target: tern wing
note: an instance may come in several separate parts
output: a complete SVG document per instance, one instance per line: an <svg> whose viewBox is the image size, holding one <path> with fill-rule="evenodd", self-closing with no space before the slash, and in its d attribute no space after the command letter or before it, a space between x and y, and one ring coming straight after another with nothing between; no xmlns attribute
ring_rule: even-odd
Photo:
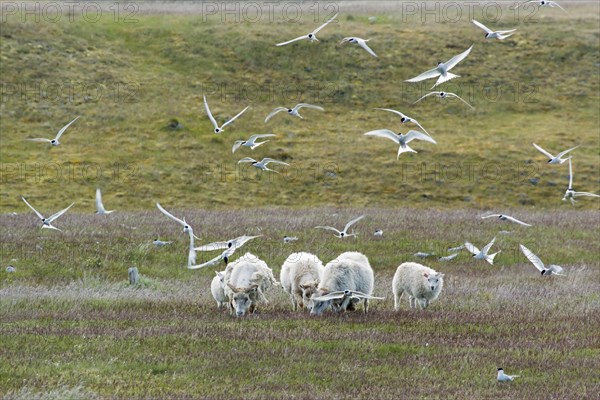
<svg viewBox="0 0 600 400"><path fill-rule="evenodd" d="M223 241L219 242L215 242L198 247L194 248L195 250L200 251L211 251L223 249L227 249L229 246L229 242L227 241Z"/></svg>
<svg viewBox="0 0 600 400"><path fill-rule="evenodd" d="M189 225L186 222L181 219L177 218L164 209L159 203L156 203L158 209L165 215L185 227L187 225Z"/></svg>
<svg viewBox="0 0 600 400"><path fill-rule="evenodd" d="M284 107L277 107L270 113L269 113L265 119L265 123L267 123L273 116L282 111L287 111L288 109Z"/></svg>
<svg viewBox="0 0 600 400"><path fill-rule="evenodd" d="M520 248L523 253L527 258L540 272L544 270L545 268L544 264L543 263L540 258L533 253L527 248L524 245L520 244Z"/></svg>
<svg viewBox="0 0 600 400"><path fill-rule="evenodd" d="M499 214L491 214L489 215L480 217L483 219L489 218L492 217L498 217L501 215Z"/></svg>
<svg viewBox="0 0 600 400"><path fill-rule="evenodd" d="M493 245L496 239L496 237L494 237L482 250L483 253L486 254L488 253L490 249Z"/></svg>
<svg viewBox="0 0 600 400"><path fill-rule="evenodd" d="M40 219L44 219L44 216L40 213L28 203L26 199L22 196L21 195L22 200L31 208Z"/></svg>
<svg viewBox="0 0 600 400"><path fill-rule="evenodd" d="M344 229L345 232L353 225L365 217L365 215L362 215L352 220L347 223Z"/></svg>
<svg viewBox="0 0 600 400"><path fill-rule="evenodd" d="M437 67L436 67L421 74L413 78L406 80L406 82L417 82L428 79L436 77L440 75L440 73L437 69Z"/></svg>
<svg viewBox="0 0 600 400"><path fill-rule="evenodd" d="M600 197L600 195L594 194L595 193L583 192L575 192L574 195L576 197L582 196L589 197Z"/></svg>
<svg viewBox="0 0 600 400"><path fill-rule="evenodd" d="M97 211L101 212L105 212L105 209L102 202L101 192L99 188L97 188L96 192L96 196L95 200Z"/></svg>
<svg viewBox="0 0 600 400"><path fill-rule="evenodd" d="M42 229L51 229L59 231L63 232L62 231L62 230L58 228L55 227L55 226L48 224L49 225L44 224L43 226L42 224Z"/></svg>
<svg viewBox="0 0 600 400"><path fill-rule="evenodd" d="M472 109L474 110L474 107L472 106L466 101L459 96L453 93L447 93L448 96L455 97L462 101L464 103Z"/></svg>
<svg viewBox="0 0 600 400"><path fill-rule="evenodd" d="M319 106L318 106L305 103L298 103L294 108L295 111L297 111L301 108L305 108L316 109L322 111L325 109Z"/></svg>
<svg viewBox="0 0 600 400"><path fill-rule="evenodd" d="M566 154L575 149L579 147L579 146L580 145L576 146L570 149L564 151L560 153L555 157L560 158L561 158Z"/></svg>
<svg viewBox="0 0 600 400"><path fill-rule="evenodd" d="M314 36L317 33L327 25L335 19L338 15L338 13L337 13L333 16L322 25L315 29L312 33Z"/></svg>
<svg viewBox="0 0 600 400"><path fill-rule="evenodd" d="M418 139L416 140L421 140L437 144L437 143L434 139L427 135L421 132L414 130L410 130L405 136L405 142L407 143L413 140Z"/></svg>
<svg viewBox="0 0 600 400"><path fill-rule="evenodd" d="M79 116L73 120L62 128L60 129L55 138L55 140L57 140L58 141L61 136L69 126L75 122L79 117Z"/></svg>
<svg viewBox="0 0 600 400"><path fill-rule="evenodd" d="M475 246L469 242L465 242L464 246L465 246L466 249L474 255L476 255L480 253L480 250Z"/></svg>
<svg viewBox="0 0 600 400"><path fill-rule="evenodd" d="M429 134L425 129L417 120L413 119L410 120L424 131L423 132L429 136Z"/></svg>
<svg viewBox="0 0 600 400"><path fill-rule="evenodd" d="M289 164L285 162L269 158L263 158L260 163L266 166L267 164L272 163L284 165L289 166Z"/></svg>
<svg viewBox="0 0 600 400"><path fill-rule="evenodd" d="M571 157L569 157L569 189L572 188L573 179L573 175L572 164Z"/></svg>
<svg viewBox="0 0 600 400"><path fill-rule="evenodd" d="M319 229L324 229L333 231L339 234L342 233L339 230L333 227L329 226L317 226L314 228Z"/></svg>
<svg viewBox="0 0 600 400"><path fill-rule="evenodd" d="M215 129L219 128L217 123L211 112L207 102L206 96L204 94L204 101L205 109L209 118Z"/></svg>
<svg viewBox="0 0 600 400"><path fill-rule="evenodd" d="M450 59L449 61L445 63L446 69L448 71L465 58L467 57L471 50L473 46L473 44L471 47L462 53L459 54Z"/></svg>
<svg viewBox="0 0 600 400"><path fill-rule="evenodd" d="M51 139L41 138L28 138L30 139L25 139L27 140L37 142L44 142L51 143L52 140Z"/></svg>
<svg viewBox="0 0 600 400"><path fill-rule="evenodd" d="M196 269L200 269L206 267L212 266L218 263L222 259L222 255L218 255L218 256L202 264L196 265L190 265L186 268L195 270Z"/></svg>
<svg viewBox="0 0 600 400"><path fill-rule="evenodd" d="M344 291L335 291L322 296L316 297L312 300L321 301L326 301L336 299L340 299L344 297L346 295Z"/></svg>
<svg viewBox="0 0 600 400"><path fill-rule="evenodd" d="M230 241L232 244L231 248L239 248L249 241L259 237L263 235L249 236L244 235L234 239Z"/></svg>
<svg viewBox="0 0 600 400"><path fill-rule="evenodd" d="M358 44L371 55L374 57L378 57L377 56L373 50L367 45L366 41L362 39L358 39Z"/></svg>
<svg viewBox="0 0 600 400"><path fill-rule="evenodd" d="M399 111L393 109L381 108L376 108L374 109L381 110L391 112L396 114L402 118L408 118L407 116Z"/></svg>
<svg viewBox="0 0 600 400"><path fill-rule="evenodd" d="M257 135L252 135L248 140L248 142L254 142L258 139L268 137L274 137L277 135L273 134L255 134Z"/></svg>
<svg viewBox="0 0 600 400"><path fill-rule="evenodd" d="M494 32L481 23L475 20L472 20L473 23L477 26L482 29L487 33L492 33Z"/></svg>
<svg viewBox="0 0 600 400"><path fill-rule="evenodd" d="M284 42L276 44L276 46L283 46L294 42L300 40L309 38L308 37L308 35L305 35L298 37L294 39Z"/></svg>
<svg viewBox="0 0 600 400"><path fill-rule="evenodd" d="M564 12L568 14L568 12L561 6L557 3L553 1L549 1L548 3L550 6L551 7L557 7L564 11Z"/></svg>
<svg viewBox="0 0 600 400"><path fill-rule="evenodd" d="M513 217L509 216L505 216L507 219L511 221L519 224L525 226L532 226L532 225L519 220Z"/></svg>
<svg viewBox="0 0 600 400"><path fill-rule="evenodd" d="M363 134L366 136L374 136L378 137L387 138L393 141L398 144L399 142L399 136L395 133L390 130L386 129L380 129L382 130L378 130L370 131Z"/></svg>
<svg viewBox="0 0 600 400"><path fill-rule="evenodd" d="M236 140L232 147L232 153L233 153L241 146L244 141L242 140Z"/></svg>
<svg viewBox="0 0 600 400"><path fill-rule="evenodd" d="M255 162L257 161L250 157L246 157L238 161L238 165L240 163Z"/></svg>
<svg viewBox="0 0 600 400"><path fill-rule="evenodd" d="M72 203L71 205L64 209L50 216L46 221L49 225L50 224L55 220L68 211L75 203Z"/></svg>
<svg viewBox="0 0 600 400"><path fill-rule="evenodd" d="M442 92L433 91L435 92L430 92L421 97L412 104L415 104L425 98L431 95L438 95Z"/></svg>
<svg viewBox="0 0 600 400"><path fill-rule="evenodd" d="M542 153L548 157L548 158L553 159L554 157L554 156L542 148L538 145L534 143L532 143L535 148Z"/></svg>
<svg viewBox="0 0 600 400"><path fill-rule="evenodd" d="M244 113L249 107L248 105L246 108L242 110L242 111L232 118L224 123L221 128L223 128L228 125L230 124L236 119Z"/></svg>

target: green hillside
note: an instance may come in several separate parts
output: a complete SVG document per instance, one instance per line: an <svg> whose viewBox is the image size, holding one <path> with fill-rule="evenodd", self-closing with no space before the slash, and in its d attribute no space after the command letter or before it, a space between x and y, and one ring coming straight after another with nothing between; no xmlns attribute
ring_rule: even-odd
<svg viewBox="0 0 600 400"><path fill-rule="evenodd" d="M600 106L598 14L576 6L570 19L547 8L528 20L495 22L495 29L518 28L516 35L504 41L485 41L483 33L466 18L454 23L419 22L376 11L344 13L319 33L320 42L302 41L279 48L273 44L302 35L318 26L325 18L306 17L298 21L222 22L219 15L208 18L193 12L164 15L138 12L132 24L108 16L93 24L80 17L56 22L22 20L18 14L4 17L1 41L2 97L1 114L2 212L24 211L21 194L48 212L76 201L75 212L92 211L95 187L102 187L107 208L135 210L150 209L157 200L176 208L236 208L274 205L299 208L327 204L388 207L402 205L448 208L518 206L551 208L568 206L561 199L569 179L567 166L547 166L545 157L530 146L533 141L554 153L581 144L573 154L576 189L599 192ZM434 80L412 84L405 81L472 46L472 53L452 71L462 76L440 87L459 94L476 107L473 112L457 100L426 99L415 105L411 103L429 90ZM384 128L405 132L411 127L401 125L396 117L373 107L393 107L419 120L439 144L412 142L417 154L405 153L396 161L396 146L388 140L362 136L363 132ZM292 164L277 174L258 173L250 165L237 166L237 161L245 156L274 158ZM301 101L324 106L325 112L305 110L303 120L278 114L266 126L263 119L275 106L292 106ZM250 109L220 135L215 134L203 108L202 96L206 93L214 115L221 124L250 104ZM253 151L243 148L231 154L233 141L258 133L275 133L277 137ZM82 117L66 131L59 147L24 140L35 137L51 137L78 114ZM343 37L352 35L371 39L369 44L380 57L374 59L356 45L338 45ZM598 202L589 198L577 206L597 209ZM183 126L180 130L168 127L173 118Z"/></svg>

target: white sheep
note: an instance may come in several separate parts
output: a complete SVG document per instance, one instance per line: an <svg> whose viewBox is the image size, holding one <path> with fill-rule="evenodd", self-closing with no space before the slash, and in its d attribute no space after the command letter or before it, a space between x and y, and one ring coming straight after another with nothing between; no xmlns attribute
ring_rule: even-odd
<svg viewBox="0 0 600 400"><path fill-rule="evenodd" d="M374 285L374 276L373 271L366 256L358 252L345 252L327 264L324 269L320 284L311 299L311 315L319 315L330 306L336 311L355 310L355 304L364 299L364 313L368 312L368 299L383 299L371 296Z"/></svg>
<svg viewBox="0 0 600 400"><path fill-rule="evenodd" d="M290 295L294 312L298 309L298 305L302 308L309 306L312 295L317 290L324 268L322 262L316 255L305 252L291 253L287 258L282 266L280 276L280 282L285 292Z"/></svg>
<svg viewBox="0 0 600 400"><path fill-rule="evenodd" d="M220 272L216 272L216 276L213 279L211 283L211 292L214 298L217 303L217 307L220 308L226 305L228 300L224 290L225 284L225 270Z"/></svg>
<svg viewBox="0 0 600 400"><path fill-rule="evenodd" d="M258 302L268 302L263 293L273 285L280 285L275 279L272 270L268 267L266 263L250 253L247 253L234 262L229 264L225 271L225 286L224 290L228 300L229 309L231 313L235 312L238 317L245 315L247 312L254 313Z"/></svg>
<svg viewBox="0 0 600 400"><path fill-rule="evenodd" d="M443 287L443 274L420 264L412 262L405 262L398 267L393 279L392 286L395 302L395 310L399 310L401 298L404 292L408 292L410 307L415 309L417 301L421 309L426 308L430 302L437 299Z"/></svg>

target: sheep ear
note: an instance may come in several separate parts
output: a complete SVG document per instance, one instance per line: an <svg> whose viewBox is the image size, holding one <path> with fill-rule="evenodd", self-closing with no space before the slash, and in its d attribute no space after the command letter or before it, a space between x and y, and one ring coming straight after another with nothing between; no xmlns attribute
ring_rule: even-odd
<svg viewBox="0 0 600 400"><path fill-rule="evenodd" d="M249 293L253 291L256 291L257 290L259 286L258 284L255 284L251 286L245 290L245 293Z"/></svg>
<svg viewBox="0 0 600 400"><path fill-rule="evenodd" d="M238 289L230 283L227 283L227 285L232 291L237 293Z"/></svg>
<svg viewBox="0 0 600 400"><path fill-rule="evenodd" d="M423 275L426 279L427 278L429 277L429 274L426 272L424 272Z"/></svg>

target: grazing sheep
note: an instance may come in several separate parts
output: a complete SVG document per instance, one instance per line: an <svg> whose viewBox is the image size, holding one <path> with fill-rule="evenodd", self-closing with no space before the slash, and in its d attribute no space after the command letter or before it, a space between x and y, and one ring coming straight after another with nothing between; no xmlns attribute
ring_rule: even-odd
<svg viewBox="0 0 600 400"><path fill-rule="evenodd" d="M409 294L410 308L416 308L417 300L421 309L426 308L430 302L437 299L443 287L443 274L420 264L412 262L405 262L399 266L394 276L392 284L392 290L394 294L395 302L395 310L399 310L401 297L405 291Z"/></svg>
<svg viewBox="0 0 600 400"><path fill-rule="evenodd" d="M253 314L259 301L268 302L264 296L264 292L273 285L279 284L275 279L271 270L266 263L250 253L246 254L227 266L225 273L225 286L224 290L228 300L229 310L233 314L234 310L237 317L243 316L248 312Z"/></svg>
<svg viewBox="0 0 600 400"><path fill-rule="evenodd" d="M369 295L372 293L374 284L374 276L373 271L366 256L358 252L345 252L327 264L324 269L320 284L311 299L311 315L319 315L330 306L336 311L355 310L355 304L364 298L364 313L368 312L368 299L382 299Z"/></svg>
<svg viewBox="0 0 600 400"><path fill-rule="evenodd" d="M298 309L298 305L302 308L309 306L312 294L316 291L322 275L324 268L322 263L317 256L310 253L302 252L290 254L282 266L280 276L280 281L284 291L290 295L294 312Z"/></svg>
<svg viewBox="0 0 600 400"><path fill-rule="evenodd" d="M211 291L214 298L217 303L217 307L220 308L223 306L227 305L227 297L224 290L225 282L224 280L225 276L225 270L220 272L216 272L216 276L213 279L211 283Z"/></svg>

